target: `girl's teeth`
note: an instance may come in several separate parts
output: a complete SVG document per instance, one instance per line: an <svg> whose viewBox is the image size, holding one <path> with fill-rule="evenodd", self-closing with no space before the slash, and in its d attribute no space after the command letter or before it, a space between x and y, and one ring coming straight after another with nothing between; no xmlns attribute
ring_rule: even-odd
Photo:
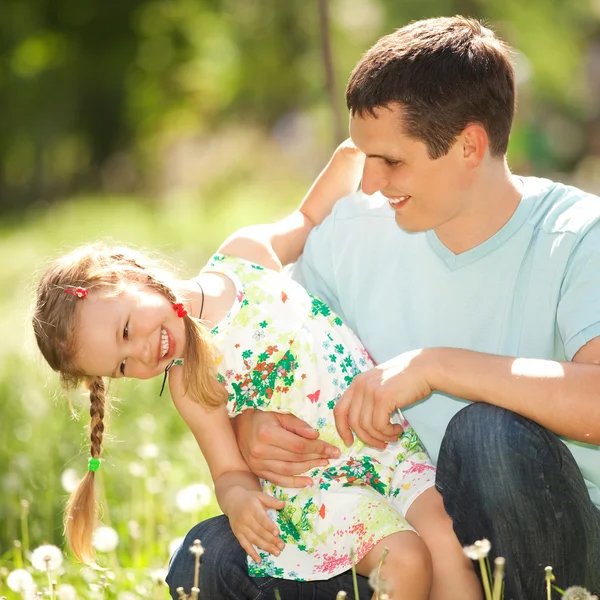
<svg viewBox="0 0 600 600"><path fill-rule="evenodd" d="M161 327L161 358L163 358L167 353L169 349L169 345L168 336L167 332L163 329Z"/></svg>

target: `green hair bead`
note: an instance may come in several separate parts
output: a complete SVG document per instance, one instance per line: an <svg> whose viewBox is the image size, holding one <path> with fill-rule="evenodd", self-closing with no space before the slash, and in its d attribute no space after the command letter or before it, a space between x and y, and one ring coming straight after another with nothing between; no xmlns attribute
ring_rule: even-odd
<svg viewBox="0 0 600 600"><path fill-rule="evenodd" d="M99 469L101 462L102 461L98 458L94 458L92 457L88 459L88 470L94 472L95 472Z"/></svg>

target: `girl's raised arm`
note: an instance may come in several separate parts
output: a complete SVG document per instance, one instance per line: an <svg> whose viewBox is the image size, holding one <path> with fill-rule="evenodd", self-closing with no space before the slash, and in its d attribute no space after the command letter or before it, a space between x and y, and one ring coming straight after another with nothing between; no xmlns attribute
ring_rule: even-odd
<svg viewBox="0 0 600 600"><path fill-rule="evenodd" d="M242 229L231 235L219 248L219 252L244 258L273 269L280 270L282 266L296 261L302 252L307 238L312 228L321 223L330 213L336 202L341 198L355 192L359 185L364 163L364 156L349 139L337 147L328 163L310 188L297 210L276 223L250 226Z"/></svg>

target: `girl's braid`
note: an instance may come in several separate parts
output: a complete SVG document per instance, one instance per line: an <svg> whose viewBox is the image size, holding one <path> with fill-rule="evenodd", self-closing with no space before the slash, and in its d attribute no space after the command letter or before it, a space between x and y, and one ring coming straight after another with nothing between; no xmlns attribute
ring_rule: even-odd
<svg viewBox="0 0 600 600"><path fill-rule="evenodd" d="M94 564L94 553L92 543L92 537L97 518L97 506L95 488L95 472L89 469L69 499L66 509L64 523L67 540L75 555L79 560L87 564ZM105 400L105 385L102 377L95 377L87 380L90 398L90 436L91 446L90 453L92 458L97 458L101 456L104 431Z"/></svg>
<svg viewBox="0 0 600 600"><path fill-rule="evenodd" d="M103 439L104 430L105 398L105 386L102 377L96 377L88 383L90 399L90 415L91 419L90 424L91 458L100 458L101 454L101 446Z"/></svg>

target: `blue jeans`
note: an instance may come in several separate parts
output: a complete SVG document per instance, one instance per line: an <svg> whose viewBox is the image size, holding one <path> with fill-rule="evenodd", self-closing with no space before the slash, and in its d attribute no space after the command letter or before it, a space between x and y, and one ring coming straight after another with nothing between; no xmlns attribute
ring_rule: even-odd
<svg viewBox="0 0 600 600"><path fill-rule="evenodd" d="M483 403L470 405L456 414L450 423L440 449L436 485L442 496L446 510L452 518L455 532L462 545L472 544L475 540L486 538L492 542L491 559L502 555L506 560L505 600L518 600L545 598L544 568L551 564L558 586L564 589L571 585L581 585L591 590L600 590L600 512L591 501L580 471L571 453L556 435L530 420L509 411Z"/></svg>
<svg viewBox="0 0 600 600"><path fill-rule="evenodd" d="M570 452L557 436L529 420L513 413L487 404L477 403L464 408L450 422L440 449L436 485L453 520L455 532L461 544L467 545L485 537L492 542L492 556L506 557L505 600L523 600L544 597L544 567L552 564L558 586L582 585L593 591L600 591L600 511L591 503L580 472ZM352 597L352 577L348 572L326 581L300 582L269 578L250 578L247 573L245 553L233 535L225 516L220 516L200 523L189 532L182 546L173 556L167 579L173 599L177 598L176 587L181 586L189 593L193 580L193 556L188 550L194 539L200 539L205 548L200 573L200 597L209 600L274 599L277 588L283 600L334 600L338 591L344 589ZM370 599L371 591L365 578L358 576L360 598Z"/></svg>

